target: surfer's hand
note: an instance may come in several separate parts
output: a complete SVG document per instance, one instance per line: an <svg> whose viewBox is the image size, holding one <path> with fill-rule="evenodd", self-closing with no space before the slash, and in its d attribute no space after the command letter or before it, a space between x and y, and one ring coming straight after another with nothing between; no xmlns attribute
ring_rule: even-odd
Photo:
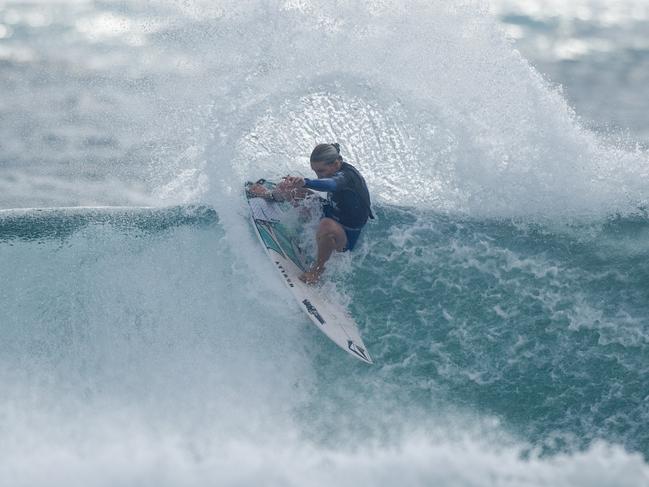
<svg viewBox="0 0 649 487"><path fill-rule="evenodd" d="M286 176L282 182L278 186L279 191L288 191L300 188L304 186L304 179L301 177L290 176Z"/></svg>
<svg viewBox="0 0 649 487"><path fill-rule="evenodd" d="M304 178L297 176L299 177L292 177L291 179L291 183L294 189L296 189L300 188L304 186Z"/></svg>
<svg viewBox="0 0 649 487"><path fill-rule="evenodd" d="M260 197L264 197L268 195L268 191L265 187L260 184L253 184L249 189L248 191L253 194Z"/></svg>

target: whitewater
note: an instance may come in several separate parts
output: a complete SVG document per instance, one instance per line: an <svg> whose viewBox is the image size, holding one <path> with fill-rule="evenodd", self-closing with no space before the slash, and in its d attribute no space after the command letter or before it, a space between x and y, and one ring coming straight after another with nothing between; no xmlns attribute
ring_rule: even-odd
<svg viewBox="0 0 649 487"><path fill-rule="evenodd" d="M593 130L568 103L560 86L543 76L517 49L486 2L297 1L227 2L188 1L27 3L0 1L0 253L0 485L125 486L284 485L649 486L649 322L647 318L649 156L644 142L611 130ZM376 221L367 225L357 252L334 256L322 291L335 296L353 315L376 364L369 366L345 355L307 320L276 277L251 229L241 188L244 181L309 173L308 156L315 143L339 141L346 158L361 170L372 192Z"/></svg>

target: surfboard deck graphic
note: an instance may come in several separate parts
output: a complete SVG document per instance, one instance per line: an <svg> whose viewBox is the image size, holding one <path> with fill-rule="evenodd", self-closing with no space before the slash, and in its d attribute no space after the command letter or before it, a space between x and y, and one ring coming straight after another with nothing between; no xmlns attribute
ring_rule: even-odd
<svg viewBox="0 0 649 487"><path fill-rule="evenodd" d="M317 327L336 344L351 355L364 362L372 364L372 360L362 340L356 324L343 307L319 293L317 287L307 285L298 279L299 275L307 270L306 259L297 242L297 235L288 223L287 212L292 209L290 203L270 201L253 195L247 189L254 183L245 183L245 194L250 207L251 217L257 235L271 261L302 310ZM271 191L276 184L261 179L259 183Z"/></svg>

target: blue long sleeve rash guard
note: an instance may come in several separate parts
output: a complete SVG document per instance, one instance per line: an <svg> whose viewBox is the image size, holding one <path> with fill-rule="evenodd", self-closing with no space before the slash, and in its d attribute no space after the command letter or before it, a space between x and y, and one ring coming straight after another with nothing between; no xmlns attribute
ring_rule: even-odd
<svg viewBox="0 0 649 487"><path fill-rule="evenodd" d="M345 227L360 229L365 225L369 217L373 217L370 209L369 194L364 179L353 166L345 162L339 171L329 178L313 179L304 178L304 187L318 191L328 192L327 201L323 208L324 216L334 219Z"/></svg>
<svg viewBox="0 0 649 487"><path fill-rule="evenodd" d="M334 192L338 189L338 184L335 178L331 178L313 179L304 178L305 183L304 187L318 191Z"/></svg>

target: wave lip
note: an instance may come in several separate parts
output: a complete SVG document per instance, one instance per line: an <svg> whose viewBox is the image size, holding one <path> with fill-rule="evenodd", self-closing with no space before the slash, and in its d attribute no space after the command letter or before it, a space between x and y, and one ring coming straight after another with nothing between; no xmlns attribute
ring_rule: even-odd
<svg viewBox="0 0 649 487"><path fill-rule="evenodd" d="M200 205L186 205L167 207L130 207L114 206L35 208L0 210L0 242L14 239L23 240L57 239L67 237L89 224L110 224L121 228L132 229L148 232L156 232L184 225L208 225L218 222L218 216L212 207Z"/></svg>

